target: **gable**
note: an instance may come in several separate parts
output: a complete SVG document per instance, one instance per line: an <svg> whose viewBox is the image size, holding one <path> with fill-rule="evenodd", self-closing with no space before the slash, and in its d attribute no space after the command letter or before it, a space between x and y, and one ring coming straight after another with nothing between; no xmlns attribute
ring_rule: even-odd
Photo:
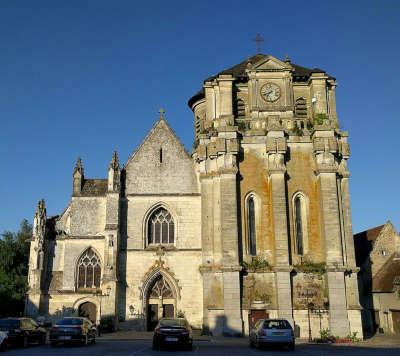
<svg viewBox="0 0 400 356"><path fill-rule="evenodd" d="M162 117L154 126L139 147L129 159L126 166L126 194L193 194L199 192L197 180L192 160L182 144Z"/></svg>
<svg viewBox="0 0 400 356"><path fill-rule="evenodd" d="M272 56L269 55L264 57L264 58L257 62L252 66L252 69L261 70L271 71L290 70L292 69L292 67L286 63Z"/></svg>

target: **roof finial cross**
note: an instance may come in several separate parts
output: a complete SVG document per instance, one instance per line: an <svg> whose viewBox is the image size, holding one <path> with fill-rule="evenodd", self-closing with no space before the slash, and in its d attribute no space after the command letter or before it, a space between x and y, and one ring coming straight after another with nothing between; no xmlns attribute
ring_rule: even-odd
<svg viewBox="0 0 400 356"><path fill-rule="evenodd" d="M160 116L160 120L162 117L162 119L166 118L164 117L165 111L165 109L161 108L160 108L158 112L159 112Z"/></svg>
<svg viewBox="0 0 400 356"><path fill-rule="evenodd" d="M259 33L257 33L256 37L253 39L251 40L254 41L256 43L256 47L257 53L261 53L261 45L263 41L264 43L264 39L263 36Z"/></svg>

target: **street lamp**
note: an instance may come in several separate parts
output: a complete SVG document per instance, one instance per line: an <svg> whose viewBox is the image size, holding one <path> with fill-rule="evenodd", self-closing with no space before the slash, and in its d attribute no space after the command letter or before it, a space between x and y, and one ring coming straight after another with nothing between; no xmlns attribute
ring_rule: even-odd
<svg viewBox="0 0 400 356"><path fill-rule="evenodd" d="M311 342L312 340L311 322L310 311L311 310L314 308L314 303L313 303L311 298L315 296L315 292L311 289L307 288L306 291L305 295L307 299L307 303L308 321L308 341Z"/></svg>

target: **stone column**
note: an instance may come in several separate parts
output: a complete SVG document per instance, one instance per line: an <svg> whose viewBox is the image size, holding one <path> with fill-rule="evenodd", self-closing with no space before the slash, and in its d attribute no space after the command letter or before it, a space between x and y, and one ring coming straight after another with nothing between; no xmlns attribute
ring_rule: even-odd
<svg viewBox="0 0 400 356"><path fill-rule="evenodd" d="M206 102L206 119L207 123L211 122L214 120L215 116L215 100L214 91L211 82L206 82L204 85L205 98Z"/></svg>
<svg viewBox="0 0 400 356"><path fill-rule="evenodd" d="M272 192L272 206L275 246L275 274L277 291L278 313L279 317L286 318L293 326L292 297L292 290L290 274L290 266L288 237L287 214L286 177L285 155L286 151L286 142L283 130L272 130L268 132L267 142L268 164L268 171Z"/></svg>
<svg viewBox="0 0 400 356"><path fill-rule="evenodd" d="M224 333L232 335L242 334L243 330L241 311L240 284L240 278L239 273L241 269L239 264L238 247L238 232L237 209L237 168L231 168L221 172L220 196L221 212L221 226L223 274L224 291L223 295L224 299L224 308L225 324Z"/></svg>
<svg viewBox="0 0 400 356"><path fill-rule="evenodd" d="M213 275L211 269L214 264L213 232L213 217L214 213L213 208L213 182L212 175L204 173L202 173L200 177L201 181L201 219L202 252L202 265L199 270L202 274L203 286L203 325L210 328L209 312L208 307L209 302L212 297L211 294L211 287Z"/></svg>
<svg viewBox="0 0 400 356"><path fill-rule="evenodd" d="M335 139L333 131L328 130L324 131L316 131L315 135L314 148L316 152L316 173L319 180L322 222L326 256L329 302L329 312L330 330L334 335L341 336L346 336L349 332L349 325L347 311L346 288L345 282L341 222L340 208L339 203L337 181L337 170L338 166L334 154L334 143Z"/></svg>
<svg viewBox="0 0 400 356"><path fill-rule="evenodd" d="M220 116L228 118L228 119L233 118L233 112L232 91L232 87L233 77L230 75L220 75L218 78L220 97L219 95L220 105Z"/></svg>
<svg viewBox="0 0 400 356"><path fill-rule="evenodd" d="M339 191L341 195L342 213L343 218L345 251L346 251L345 261L347 272L345 279L347 303L348 314L348 318L351 332L357 332L358 337L363 337L361 314L361 307L359 303L359 295L357 273L359 270L356 266L352 225L349 188L349 172L347 168L347 160L349 156L349 150L347 142L346 143L347 138L343 138L342 147L341 151L343 156L338 171L341 177L339 180Z"/></svg>
<svg viewBox="0 0 400 356"><path fill-rule="evenodd" d="M106 198L106 219L105 230L104 263L102 282L102 300L101 313L104 315L116 316L116 323L118 320L118 265L119 237L120 231L119 227L120 205L120 170L117 152L113 152L112 158L109 166L108 177L108 186Z"/></svg>
<svg viewBox="0 0 400 356"><path fill-rule="evenodd" d="M315 114L322 113L327 114L327 97L326 80L328 77L323 73L312 73L311 78L311 89L314 100L313 103L314 107L313 108Z"/></svg>

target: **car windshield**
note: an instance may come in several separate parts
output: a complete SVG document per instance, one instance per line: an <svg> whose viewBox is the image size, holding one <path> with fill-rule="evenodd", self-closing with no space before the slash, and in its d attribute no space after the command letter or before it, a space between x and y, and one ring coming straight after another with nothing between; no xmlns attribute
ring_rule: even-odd
<svg viewBox="0 0 400 356"><path fill-rule="evenodd" d="M16 319L3 319L1 320L0 321L0 328L18 328L20 325L20 320Z"/></svg>
<svg viewBox="0 0 400 356"><path fill-rule="evenodd" d="M186 325L185 320L183 319L164 319L160 320L160 326L162 327L166 326L171 327L185 327Z"/></svg>
<svg viewBox="0 0 400 356"><path fill-rule="evenodd" d="M78 318L64 318L66 319L62 319L56 323L58 324L56 325L81 325L83 324L83 320Z"/></svg>
<svg viewBox="0 0 400 356"><path fill-rule="evenodd" d="M285 320L266 320L264 323L263 328L266 329L290 329L290 324Z"/></svg>

